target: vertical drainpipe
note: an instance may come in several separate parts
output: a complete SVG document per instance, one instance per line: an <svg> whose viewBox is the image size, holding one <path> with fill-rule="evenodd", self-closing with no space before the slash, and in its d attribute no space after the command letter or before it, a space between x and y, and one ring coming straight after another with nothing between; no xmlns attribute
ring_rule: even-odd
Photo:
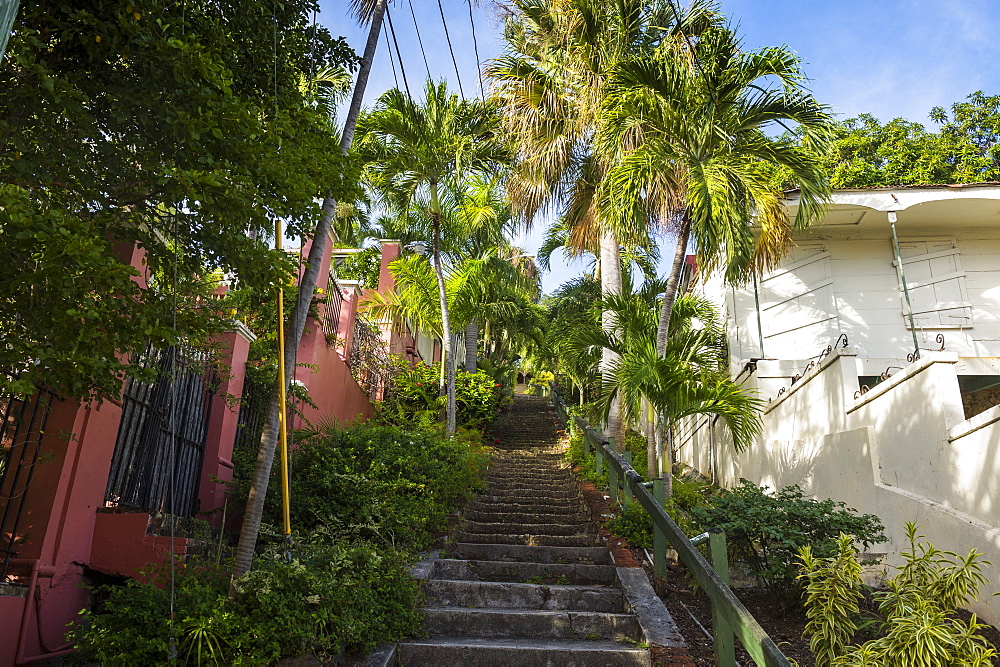
<svg viewBox="0 0 1000 667"><path fill-rule="evenodd" d="M764 339L762 325L761 312L758 291L758 283L756 274L754 274L753 279L754 293L758 331L760 350L760 358L766 358L764 351Z"/></svg>
<svg viewBox="0 0 1000 667"><path fill-rule="evenodd" d="M911 334L912 335L914 351L918 350L919 344L917 338L911 302L902 262L896 229L897 211L888 211L888 217L891 227L898 275L903 290L907 313L906 314L909 321Z"/></svg>

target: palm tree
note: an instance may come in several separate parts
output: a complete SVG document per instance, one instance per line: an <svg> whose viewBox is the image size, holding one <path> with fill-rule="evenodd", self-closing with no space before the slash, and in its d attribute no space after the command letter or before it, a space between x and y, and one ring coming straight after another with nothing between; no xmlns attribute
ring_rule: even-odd
<svg viewBox="0 0 1000 667"><path fill-rule="evenodd" d="M443 216L442 197L449 183L459 182L471 174L497 172L508 158L507 150L498 140L498 118L494 106L478 100L459 101L457 94L449 94L445 82L437 84L429 80L425 87L423 104L419 103L397 89L386 92L378 101L374 110L361 121L364 133L359 149L368 160L367 177L383 195L386 201L395 204L404 211L415 205L422 207L431 221L433 244L432 257L436 276L441 314L448 400L446 432L450 435L455 431L454 357L441 248Z"/></svg>
<svg viewBox="0 0 1000 667"><path fill-rule="evenodd" d="M578 350L596 346L613 349L619 356L602 388L602 405L606 412L615 396L620 396L624 418L632 422L641 421L643 401L647 401L665 424L672 424L683 417L697 414L716 415L723 419L732 434L734 447L740 452L750 446L762 427L760 412L764 402L746 394L729 376L727 370L728 356L725 341L725 329L710 302L694 295L684 295L676 300L672 311L671 332L663 355L656 350L655 326L658 308L652 295L658 295L663 289L663 281L656 281L643 292L608 296L603 306L615 312L620 328L611 336L596 327L579 331L573 343ZM663 450L663 465L667 496L671 493L672 447ZM657 469L654 451L650 446L649 476Z"/></svg>
<svg viewBox="0 0 1000 667"><path fill-rule="evenodd" d="M676 34L696 34L719 19L710 5L696 1L686 13L678 15L672 3L631 0L604 2L597 0L513 0L505 29L507 51L487 69L496 84L496 95L505 109L506 127L518 151L518 162L508 190L513 207L529 221L542 209L557 209L568 232L569 247L579 250L597 250L603 294L621 293L620 246L640 245L647 236L646 222L606 216L598 195L615 153L597 150L593 142L602 122L601 110L608 78L621 60L653 49ZM615 408L609 415L609 434L621 440L621 420ZM602 370L609 373L614 354L609 349L602 357ZM609 332L615 327L611 311L602 315L602 326Z"/></svg>
<svg viewBox="0 0 1000 667"><path fill-rule="evenodd" d="M657 327L657 350L664 353L672 310L688 241L693 237L702 271L721 267L729 280L741 280L751 270L773 265L788 247L790 228L808 225L820 215L830 189L816 150L831 133L832 117L807 91L799 60L786 46L743 51L733 31L715 26L703 32L696 41L679 40L652 53L642 53L619 63L607 88L599 143L607 150L621 153L608 176L603 194L608 209L624 217L642 216L676 225L678 240ZM800 187L801 203L794 221L786 220L778 175ZM773 131L783 127L796 132L775 136Z"/></svg>
<svg viewBox="0 0 1000 667"><path fill-rule="evenodd" d="M279 409L279 393L289 390L286 385L272 392L263 429L255 467L234 559L232 578L237 579L250 570L262 519L265 498L278 439ZM292 328L281 361L284 365L286 378L292 378L299 344L302 338L327 244L332 222L337 213L337 202L327 196L323 202L321 214L314 233L306 265L299 282L298 297L291 315ZM352 8L361 22L371 24L340 143L341 152L347 153L352 143L357 119L373 60L387 0L352 0Z"/></svg>
<svg viewBox="0 0 1000 667"><path fill-rule="evenodd" d="M448 312L459 327L473 321L482 323L489 339L502 338L519 348L524 346L525 340L517 334L531 334L532 326L539 320L532 308L533 304L523 278L510 262L493 252L487 252L483 257L457 260L448 269L446 279ZM389 265L397 288L392 294L370 294L364 308L380 319L406 320L420 330L441 337L444 331L437 291L437 278L434 270L421 257L409 256L398 259ZM499 345L493 344L490 357L505 356ZM477 344L475 340L471 343L474 350Z"/></svg>

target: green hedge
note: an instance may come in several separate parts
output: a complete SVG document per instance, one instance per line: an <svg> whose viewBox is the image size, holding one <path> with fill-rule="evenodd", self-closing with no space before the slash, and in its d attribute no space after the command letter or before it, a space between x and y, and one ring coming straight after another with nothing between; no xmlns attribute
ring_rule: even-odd
<svg viewBox="0 0 1000 667"><path fill-rule="evenodd" d="M285 548L273 529L264 524L253 570L236 583L234 596L229 596L228 564L211 562L178 565L174 582L176 593L174 634L181 664L266 664L284 657L312 654L327 659L346 651L364 650L420 632L420 585L406 573L416 551L427 545L434 531L444 528L447 512L480 486L488 455L477 432L464 430L456 438L392 426L363 425L315 433L299 443L292 461L292 517L296 542L290 563L277 554ZM106 597L103 608L85 612L70 634L79 649L78 660L91 663L156 665L169 663L170 643L168 569L164 565L146 581L101 588L99 597ZM280 493L275 474L267 499L266 520L275 525L280 523Z"/></svg>

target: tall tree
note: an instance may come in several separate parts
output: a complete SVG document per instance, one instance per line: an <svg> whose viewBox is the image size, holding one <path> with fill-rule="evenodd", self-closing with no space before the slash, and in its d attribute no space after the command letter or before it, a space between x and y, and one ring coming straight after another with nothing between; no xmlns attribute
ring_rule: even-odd
<svg viewBox="0 0 1000 667"><path fill-rule="evenodd" d="M868 113L836 124L834 141L822 157L834 188L881 187L900 185L992 182L1000 180L1000 96L990 96L978 91L967 96L966 101L954 103L950 108L936 107L930 111L931 120L938 126L936 131L918 123L899 118L883 123Z"/></svg>
<svg viewBox="0 0 1000 667"><path fill-rule="evenodd" d="M344 42L309 24L310 1L291 0L263 13L255 3L238 0L222 4L191 0L183 6L142 0L119 4L74 0L22 3L0 72L0 279L6 290L0 305L0 390L30 391L38 381L53 385L66 396L119 398L122 374L141 372L127 360L150 343L164 348L182 337L195 344L223 326L225 317L184 296L182 290L212 291L209 277L219 270L260 288L284 279L295 270L284 256L255 239L269 236L274 216L285 218L293 232L303 233L318 211L313 201L333 183L347 194L338 177L345 167L341 160L317 161L314 156L335 150L336 142L322 115L305 103L297 83L314 68L354 66L354 55ZM123 260L137 244L145 250L148 271L142 280ZM21 376L10 384L7 372Z"/></svg>
<svg viewBox="0 0 1000 667"><path fill-rule="evenodd" d="M642 54L619 63L603 105L604 122L600 142L608 151L621 151L621 157L609 174L604 193L609 210L625 217L651 217L677 226L676 248L658 323L657 350L665 350L673 304L689 240L693 237L701 270L722 269L729 280L740 280L751 270L773 265L788 247L791 227L804 227L820 216L829 192L829 182L818 157L833 126L828 110L807 92L798 57L785 47L745 51L731 29L712 27L693 40L686 37L650 54ZM799 187L801 204L793 221L787 221L775 172L780 172ZM796 127L797 137L768 134L781 127Z"/></svg>
<svg viewBox="0 0 1000 667"><path fill-rule="evenodd" d="M311 241L306 264L299 280L296 302L291 314L291 328L280 363L284 365L285 386L276 388L270 399L255 467L234 560L233 579L240 577L250 569L263 515L264 504L279 433L280 394L286 392L293 377L297 354L314 296L315 287L326 250L332 222L336 216L338 199L343 197L342 183L352 181L352 170L344 168L331 176L324 185L322 207L314 230L302 230L300 236L304 239L311 234ZM314 152L311 157L315 163L336 163L346 156L352 144L358 116L374 57L387 0L352 0L351 6L359 21L370 24L366 46L360 64L351 101L337 151ZM325 160L317 160L316 155L323 155Z"/></svg>
<svg viewBox="0 0 1000 667"><path fill-rule="evenodd" d="M677 14L674 3L637 0L607 2L596 0L513 0L505 28L507 48L488 70L504 109L507 130L518 149L518 162L509 188L512 205L530 221L542 209L558 210L567 231L571 247L598 253L602 289L605 294L621 293L620 247L641 244L647 237L647 221L608 217L600 206L597 194L611 165L614 152L595 150L594 139L602 123L600 111L609 77L621 60L657 48L660 43L679 33L696 34L719 19L710 5L696 1L682 16ZM622 423L616 407L609 414L609 434L621 441ZM615 354L609 349L602 357L602 371L608 373ZM603 327L609 332L614 328L613 313L602 314Z"/></svg>
<svg viewBox="0 0 1000 667"><path fill-rule="evenodd" d="M570 347L583 351L594 345L613 349L619 354L612 372L602 385L601 403L606 412L615 396L620 396L625 417L635 422L640 421L643 403L647 401L666 424L672 424L683 417L700 414L720 416L731 431L735 449L740 452L750 446L762 427L760 411L764 402L749 395L729 377L725 328L710 302L692 295L685 295L675 301L672 314L671 330L664 352L657 351L655 323L658 317L657 297L664 287L660 281L654 281L647 289L606 297L603 306L615 312L620 327L610 336L597 327L581 328L575 334ZM669 473L664 476L668 497L671 491L673 456L668 446L663 452L663 468ZM650 463L655 463L653 443L648 442ZM649 466L649 476L654 475L655 466Z"/></svg>
<svg viewBox="0 0 1000 667"><path fill-rule="evenodd" d="M455 431L455 364L441 247L443 225L448 221L443 214L442 197L448 190L447 184L477 174L497 172L509 158L507 149L499 139L498 117L495 107L479 100L459 101L457 95L449 93L444 82L437 84L429 80L425 86L423 102L416 101L397 89L390 90L379 99L374 110L361 121L364 134L359 148L369 162L366 170L369 179L390 203L395 202L403 212L415 205L424 206L432 228L432 259L437 280L442 323L442 340L446 358L446 389L448 396L446 430L449 435Z"/></svg>

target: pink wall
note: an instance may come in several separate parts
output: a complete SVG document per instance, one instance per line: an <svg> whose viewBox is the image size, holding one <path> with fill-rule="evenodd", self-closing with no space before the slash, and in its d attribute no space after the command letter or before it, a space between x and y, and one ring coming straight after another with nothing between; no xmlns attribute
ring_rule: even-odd
<svg viewBox="0 0 1000 667"><path fill-rule="evenodd" d="M35 657L66 649L66 626L88 602L88 592L79 588L84 564L89 563L97 508L102 506L121 413L120 407L112 403L81 405L74 401L56 400L52 407L43 444L48 459L39 465L26 502L26 513L20 527L26 538L10 570L27 578L34 572L39 573L19 613L5 617L10 621L0 624L0 664L16 664L12 653L17 652L17 663L28 662Z"/></svg>
<svg viewBox="0 0 1000 667"><path fill-rule="evenodd" d="M229 369L212 401L198 494L201 512L220 510L226 502L226 483L233 479L232 455L238 423L239 404L231 398L242 396L246 366L252 334L241 325L235 331L224 334L220 337L221 348L229 358L221 360ZM207 518L217 528L221 527L222 513L217 511Z"/></svg>
<svg viewBox="0 0 1000 667"><path fill-rule="evenodd" d="M305 419L314 425L332 416L341 424L368 419L375 413L372 403L353 378L340 350L328 344L318 321L310 317L299 350L298 363L313 366L299 368L296 372L296 379L304 384L317 408L307 405L299 406ZM356 308L356 299L344 303L341 313L349 310L353 313ZM299 418L295 422L296 429L306 424ZM352 333L354 319L352 315L349 320ZM341 336L346 338L342 329Z"/></svg>
<svg viewBox="0 0 1000 667"><path fill-rule="evenodd" d="M89 602L87 592L79 587L85 566L111 574L134 577L147 563L161 561L169 552L169 538L147 534L150 514L104 512L104 497L121 416L121 405L114 401L82 405L74 401L54 401L43 444L46 459L37 466L20 529L24 537L10 571L28 585L7 590L28 595L0 595L0 667L39 661L67 652L66 627ZM310 366L298 369L297 376L306 386L317 407L305 407L305 418L314 423L332 415L342 423L371 418L374 406L354 380L344 358L347 350L328 345L318 321L310 319L300 347L299 362ZM235 330L221 338L224 360L232 367L212 405L199 490L202 511L218 508L225 502L225 487L213 478L232 479L232 453L239 411L237 400L242 394L250 337ZM339 336L350 343L359 296L357 288L350 288L343 306ZM143 251L119 244L115 250L142 273L135 281L145 287L146 265ZM330 254L326 252L319 288L327 286ZM186 540L177 539L174 546L177 554L186 554ZM222 518L217 514L210 518L217 523Z"/></svg>

